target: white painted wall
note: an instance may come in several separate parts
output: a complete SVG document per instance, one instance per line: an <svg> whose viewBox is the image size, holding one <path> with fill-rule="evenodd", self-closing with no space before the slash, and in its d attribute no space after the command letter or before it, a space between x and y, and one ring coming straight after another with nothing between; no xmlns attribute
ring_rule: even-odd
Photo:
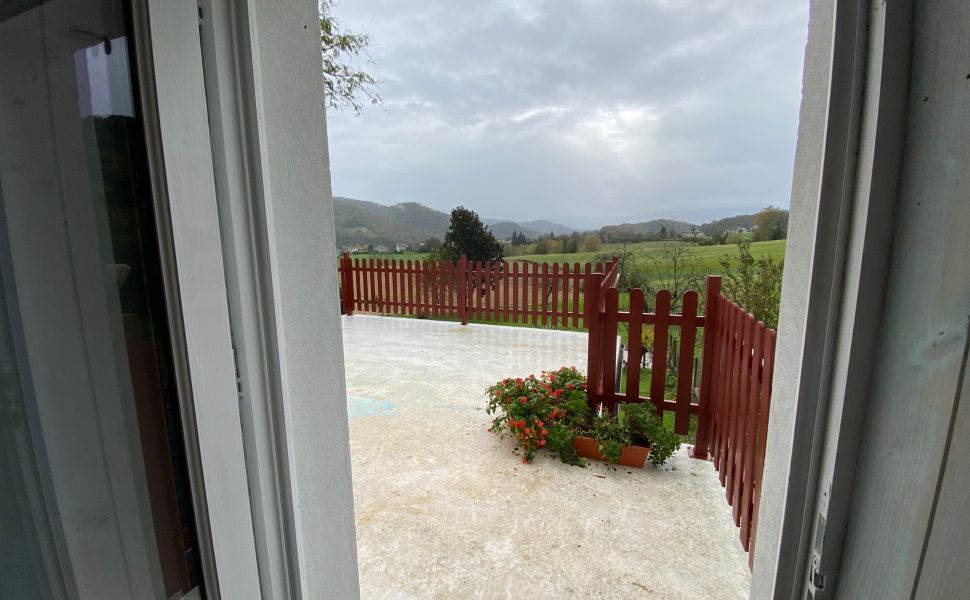
<svg viewBox="0 0 970 600"><path fill-rule="evenodd" d="M316 3L307 0L282 4L268 0L255 0L251 6L257 34L266 155L264 175L274 218L270 234L275 240L275 274L281 300L279 311L285 366L291 472L293 476L303 592L306 598L350 598L358 596L357 569L342 337L339 311L334 224L320 56L319 21Z"/></svg>
<svg viewBox="0 0 970 600"><path fill-rule="evenodd" d="M242 4L213 0L202 4L207 21L203 27L206 78L234 338L242 386L248 470L251 478L263 594L273 598L296 593L308 598L351 598L359 595L341 328L339 314L334 227L320 58L318 13L315 2L278 3L255 0Z"/></svg>
<svg viewBox="0 0 970 600"><path fill-rule="evenodd" d="M831 76L831 66L834 7L830 1L813 1L810 5L808 37L803 72L803 84L792 191L781 308L773 379L772 400L760 506L751 594L752 598L774 598L778 568L790 568L781 557L783 527L789 492L790 465L793 459L798 419L807 416L797 409L800 388L804 385L802 369L810 318L808 306L812 293L812 272L816 265L816 246L818 242L818 210L828 108L828 83Z"/></svg>

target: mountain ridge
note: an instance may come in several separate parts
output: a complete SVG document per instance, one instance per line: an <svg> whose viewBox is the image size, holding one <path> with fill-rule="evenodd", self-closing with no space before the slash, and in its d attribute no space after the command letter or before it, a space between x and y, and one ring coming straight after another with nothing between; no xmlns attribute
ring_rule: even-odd
<svg viewBox="0 0 970 600"><path fill-rule="evenodd" d="M450 215L416 202L407 202L390 205L338 196L334 196L334 210L337 245L341 248L363 245L385 245L391 248L400 243L414 247L432 237L443 239L450 223ZM705 234L713 236L733 227L754 227L755 214L744 214L717 219L701 224L672 219L655 219L639 222L605 226L586 231L598 234L604 241L622 241L639 236L655 235L663 229L670 233L683 233L695 228ZM517 222L509 219L483 218L484 222L498 239L509 239L516 230L532 240L552 232L558 236L584 231L544 219Z"/></svg>

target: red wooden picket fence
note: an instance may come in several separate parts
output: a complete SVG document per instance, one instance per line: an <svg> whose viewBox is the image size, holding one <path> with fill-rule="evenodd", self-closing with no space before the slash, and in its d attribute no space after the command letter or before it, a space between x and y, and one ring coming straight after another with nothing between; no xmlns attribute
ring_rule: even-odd
<svg viewBox="0 0 970 600"><path fill-rule="evenodd" d="M675 431L685 436L688 432L690 414L698 414L698 405L692 402L695 363L694 356L698 329L706 325L706 317L698 314L698 296L695 290L686 291L682 298L682 314L671 314L671 293L662 289L656 295L654 312L644 312L645 299L643 290L638 288L630 290L630 306L628 311L619 311L619 292L615 285L602 287L603 296L598 318L590 318L587 374L590 401L614 411L620 403L651 402L659 415L668 410L674 414ZM676 396L673 400L665 398L668 334L675 326L680 330L680 358L678 362ZM646 325L653 328L653 347L649 349L651 360L651 381L647 396L640 396L640 357L643 346L641 333ZM625 394L618 393L617 352L617 334L620 323L626 324L628 331L628 355ZM708 278L708 303L719 289L720 278L712 276Z"/></svg>
<svg viewBox="0 0 970 600"><path fill-rule="evenodd" d="M619 311L619 290L594 272L591 294L599 294L590 304L597 307L596 314L589 314L588 391L590 403L615 412L621 403L652 402L658 415L674 413L674 429L679 434L688 434L691 413L697 415L696 441L691 453L695 458L712 459L722 484L745 550L753 549L756 534L771 392L771 381L776 334L720 293L721 277L707 276L704 316L698 314L698 293L692 290L683 293L681 314L671 313L671 293L663 289L656 294L653 312L644 312L644 292L639 289L631 289L629 311ZM665 398L668 334L673 327L679 328L680 344L674 398ZM639 358L642 347L641 333L645 326L654 327L650 388L641 396ZM625 393L618 393L617 333L621 322L627 325L629 345ZM702 336L700 388L693 390L696 366L694 355L699 332Z"/></svg>
<svg viewBox="0 0 970 600"><path fill-rule="evenodd" d="M341 286L341 312L350 315L359 312L460 320L465 325L469 320L570 328L586 328L587 310L585 306L586 289L593 273L608 273L616 283L617 259L605 263L539 264L522 261L473 262L462 257L458 262L352 258L344 253L339 262L338 269Z"/></svg>
<svg viewBox="0 0 970 600"><path fill-rule="evenodd" d="M718 295L714 307L713 350L702 384L708 386L698 426L698 441L694 454L710 455L726 493L735 523L740 529L741 542L751 561L756 535L767 437L776 333L722 295Z"/></svg>

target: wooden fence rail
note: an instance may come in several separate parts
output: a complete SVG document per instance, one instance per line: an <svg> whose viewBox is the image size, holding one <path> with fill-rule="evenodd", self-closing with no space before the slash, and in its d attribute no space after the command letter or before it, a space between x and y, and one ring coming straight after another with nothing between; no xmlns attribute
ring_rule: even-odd
<svg viewBox="0 0 970 600"><path fill-rule="evenodd" d="M615 285L617 259L604 263L558 263L551 265L526 262L488 261L469 261L463 257L456 262L442 261L383 259L352 259L345 253L340 260L338 268L341 291L341 309L344 314L363 312L404 316L416 316L459 320L464 324L471 320L579 329L586 327L585 289L587 280L595 273L607 273Z"/></svg>

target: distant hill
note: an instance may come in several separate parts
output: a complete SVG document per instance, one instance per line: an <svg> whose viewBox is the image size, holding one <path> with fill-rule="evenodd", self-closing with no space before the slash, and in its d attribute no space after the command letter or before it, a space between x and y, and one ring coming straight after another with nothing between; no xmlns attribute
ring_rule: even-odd
<svg viewBox="0 0 970 600"><path fill-rule="evenodd" d="M334 208L337 244L341 247L352 246L359 244L381 244L392 247L400 242L415 246L431 237L443 239L450 223L450 215L414 202L401 203L389 206L371 202L342 197L334 197ZM603 241L620 241L638 237L654 235L664 228L671 233L683 233L696 227L705 234L713 236L729 228L741 226L753 229L755 221L755 214L722 218L700 225L684 221L665 219L656 219L643 222L604 226L597 231ZM518 222L501 219L482 219L499 240L511 238L513 232L518 231L530 239L535 239L552 231L559 235L568 234L578 230L547 220L537 220Z"/></svg>
<svg viewBox="0 0 970 600"><path fill-rule="evenodd" d="M540 233L519 223L508 221L504 221L492 219L483 220L495 236L500 239L511 239L513 232L518 232L523 234L529 239L537 239L540 235Z"/></svg>
<svg viewBox="0 0 970 600"><path fill-rule="evenodd" d="M701 231L705 234L711 236L717 235L728 229L735 227L743 227L751 229L755 226L756 214L749 214L747 215L738 215L715 220L700 226Z"/></svg>
<svg viewBox="0 0 970 600"><path fill-rule="evenodd" d="M485 224L490 226L498 237L510 237L513 230L524 234L527 238L534 239L552 232L557 235L566 235L579 230L564 225L547 220L515 221L499 219L484 219ZM497 226L510 227L507 234L500 235L497 231Z"/></svg>
<svg viewBox="0 0 970 600"><path fill-rule="evenodd" d="M631 237L655 234L664 229L671 233L682 233L698 226L690 222L666 219L655 219L649 221L634 223L625 223L618 225L604 226L599 231L601 239L608 241L627 239Z"/></svg>
<svg viewBox="0 0 970 600"><path fill-rule="evenodd" d="M381 244L392 247L400 242L415 246L431 237L437 237L443 239L450 223L450 215L414 202L401 203L389 206L367 201L334 196L334 208L337 245L343 247L361 244ZM573 232L572 228L545 220L540 220L521 223L498 219L482 219L499 240L511 238L513 232L517 231L532 239L553 230L557 234Z"/></svg>
<svg viewBox="0 0 970 600"><path fill-rule="evenodd" d="M391 247L399 243L404 243L415 246L433 236L443 238L450 222L449 215L414 202L403 203L390 206L342 197L334 197L334 209L337 244L342 247L360 244L383 244Z"/></svg>
<svg viewBox="0 0 970 600"><path fill-rule="evenodd" d="M756 214L744 214L718 219L702 224L696 224L684 221L664 219L656 219L643 222L604 226L599 231L600 237L605 241L618 241L638 236L647 236L655 234L664 228L669 232L683 233L696 227L705 235L714 236L734 227L744 227L751 229L755 226Z"/></svg>

